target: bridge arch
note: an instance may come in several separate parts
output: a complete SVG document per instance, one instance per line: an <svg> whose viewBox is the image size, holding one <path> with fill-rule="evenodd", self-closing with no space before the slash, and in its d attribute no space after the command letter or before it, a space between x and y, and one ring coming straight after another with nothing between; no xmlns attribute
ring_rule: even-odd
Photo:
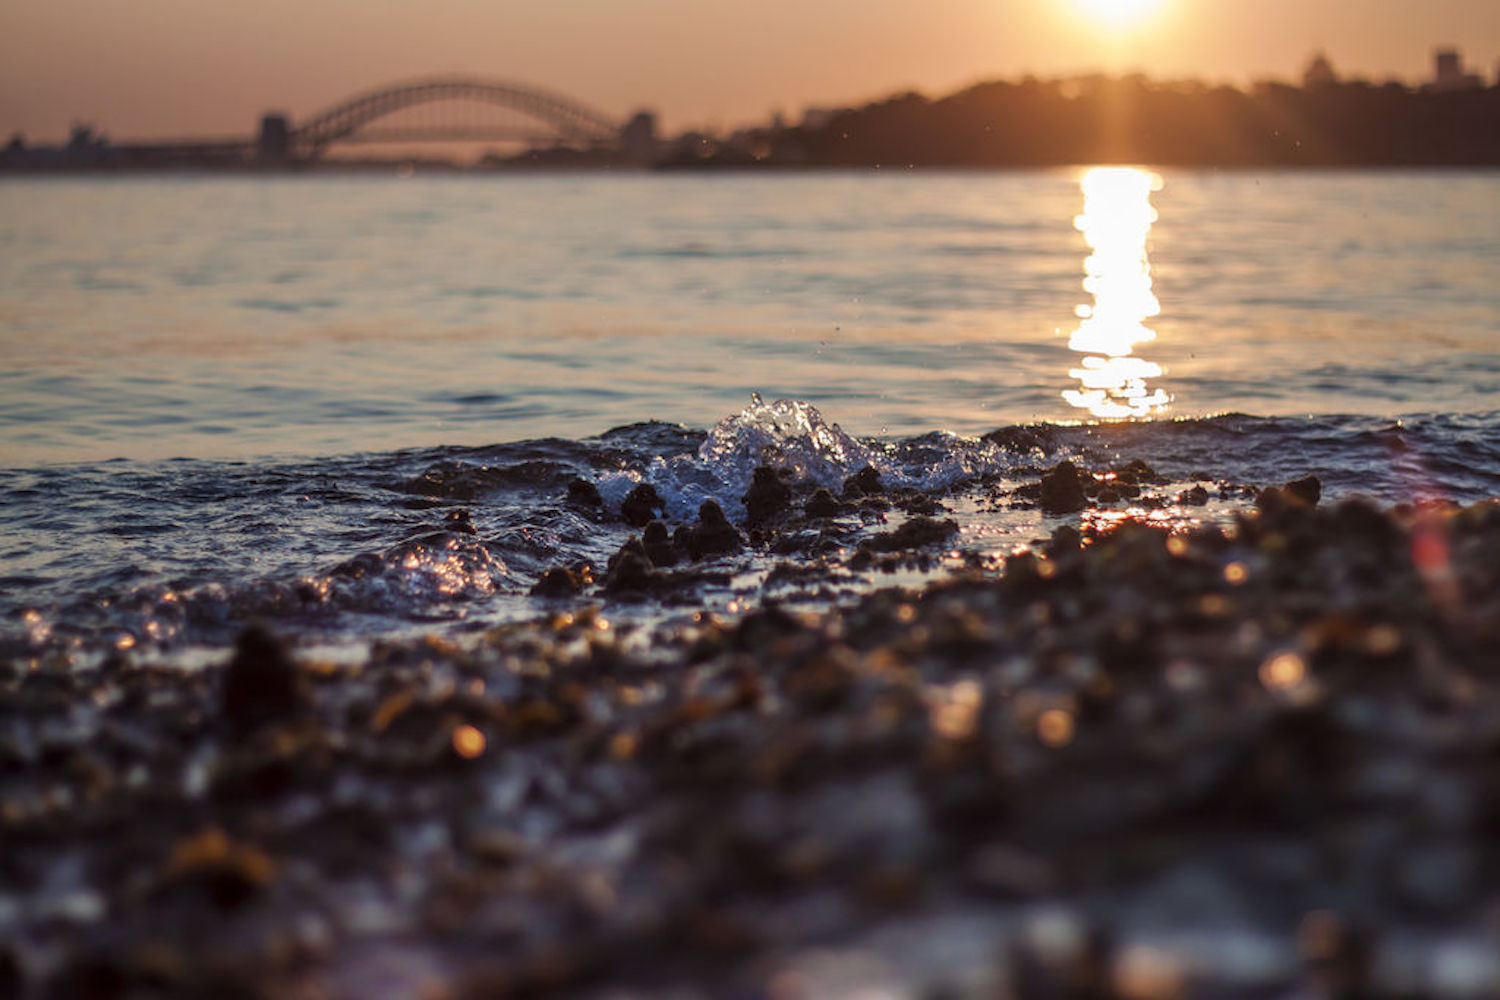
<svg viewBox="0 0 1500 1000"><path fill-rule="evenodd" d="M363 128L382 118L421 104L449 101L472 101L498 105L527 116L551 128L562 140L592 144L618 142L621 126L604 115L574 100L529 86L466 76L445 76L401 82L359 94L321 112L289 132L290 143L301 155L315 157L332 142L354 139ZM430 138L461 138L457 133L420 136Z"/></svg>

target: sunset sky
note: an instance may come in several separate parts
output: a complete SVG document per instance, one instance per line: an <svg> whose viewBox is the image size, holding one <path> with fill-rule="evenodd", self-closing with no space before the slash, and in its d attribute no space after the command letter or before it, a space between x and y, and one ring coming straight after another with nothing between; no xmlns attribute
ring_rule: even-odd
<svg viewBox="0 0 1500 1000"><path fill-rule="evenodd" d="M667 128L736 126L764 120L776 109L796 118L805 107L859 103L907 88L937 95L989 78L1140 69L1156 77L1242 82L1258 78L1294 78L1312 50L1326 49L1340 73L1419 80L1427 75L1434 45L1459 45L1472 69L1493 80L1500 57L1500 3L1490 0L1134 0L1140 19L1113 23L1095 9L1128 0L550 0L4 0L0 5L0 137L21 130L34 142L60 139L74 120L91 121L117 139L249 134L265 109L280 109L301 120L357 91L412 76L460 72L540 85L621 117L642 106L657 109Z"/></svg>

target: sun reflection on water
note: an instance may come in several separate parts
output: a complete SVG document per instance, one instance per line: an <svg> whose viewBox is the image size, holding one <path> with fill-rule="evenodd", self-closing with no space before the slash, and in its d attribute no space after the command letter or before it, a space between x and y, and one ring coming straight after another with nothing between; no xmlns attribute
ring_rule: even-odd
<svg viewBox="0 0 1500 1000"><path fill-rule="evenodd" d="M1085 262L1084 288L1094 296L1093 305L1080 305L1076 312L1082 323L1071 334L1069 348L1086 355L1069 374L1080 381L1080 387L1062 392L1068 403L1102 419L1141 418L1165 411L1172 398L1160 388L1148 389L1147 380L1163 374L1161 366L1132 355L1136 345L1154 340L1157 334L1144 323L1161 311L1153 290L1146 247L1150 230L1157 217L1149 197L1163 186L1161 178L1152 172L1128 167L1090 168L1081 180L1085 209L1074 221L1092 251Z"/></svg>

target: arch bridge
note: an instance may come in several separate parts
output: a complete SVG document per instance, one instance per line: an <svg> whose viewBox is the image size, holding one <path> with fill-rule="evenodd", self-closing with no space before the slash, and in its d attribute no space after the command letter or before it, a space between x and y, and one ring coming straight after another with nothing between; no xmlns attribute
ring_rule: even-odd
<svg viewBox="0 0 1500 1000"><path fill-rule="evenodd" d="M490 140L520 140L535 143L551 141L583 146L614 145L620 142L621 126L603 114L571 99L526 85L462 76L447 76L398 83L356 95L294 127L278 116L270 115L261 123L260 150L263 157L290 156L300 159L316 158L332 143ZM473 106L491 105L517 113L520 122L486 123ZM414 117L399 113L423 106L434 106L425 113ZM395 115L397 120L380 124Z"/></svg>

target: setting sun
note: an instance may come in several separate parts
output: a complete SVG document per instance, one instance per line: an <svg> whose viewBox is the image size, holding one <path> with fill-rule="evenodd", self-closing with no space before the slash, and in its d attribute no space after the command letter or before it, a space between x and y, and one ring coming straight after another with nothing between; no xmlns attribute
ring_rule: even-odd
<svg viewBox="0 0 1500 1000"><path fill-rule="evenodd" d="M1088 14L1109 27L1118 28L1136 24L1157 10L1162 4L1163 0L1073 0Z"/></svg>

